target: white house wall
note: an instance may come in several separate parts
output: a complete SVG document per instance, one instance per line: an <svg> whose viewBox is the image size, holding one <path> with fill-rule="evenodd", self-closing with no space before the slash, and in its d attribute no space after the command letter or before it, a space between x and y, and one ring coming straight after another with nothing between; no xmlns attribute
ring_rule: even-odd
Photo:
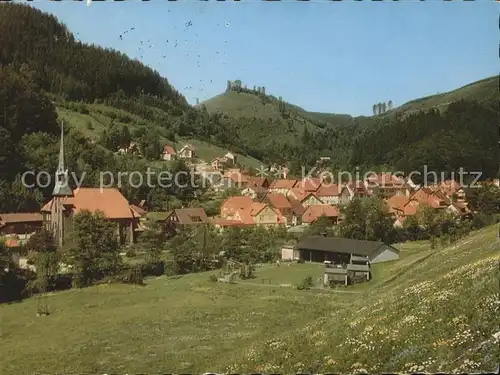
<svg viewBox="0 0 500 375"><path fill-rule="evenodd" d="M370 261L372 264L396 260L400 259L399 258L399 254L394 250L390 247L386 245L382 245L376 252L370 256Z"/></svg>

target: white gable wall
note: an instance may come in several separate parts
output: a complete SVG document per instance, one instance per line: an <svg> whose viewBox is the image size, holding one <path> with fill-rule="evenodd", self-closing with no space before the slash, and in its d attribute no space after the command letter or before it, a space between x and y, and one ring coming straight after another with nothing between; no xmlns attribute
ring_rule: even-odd
<svg viewBox="0 0 500 375"><path fill-rule="evenodd" d="M370 255L369 259L372 264L377 263L385 262L399 259L399 253L389 246L384 244L376 251L372 254Z"/></svg>

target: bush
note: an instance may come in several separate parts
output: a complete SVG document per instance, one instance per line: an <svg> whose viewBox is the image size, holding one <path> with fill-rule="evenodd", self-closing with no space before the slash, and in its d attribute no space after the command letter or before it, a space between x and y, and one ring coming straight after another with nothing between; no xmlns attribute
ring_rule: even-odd
<svg viewBox="0 0 500 375"><path fill-rule="evenodd" d="M298 290L308 290L313 286L314 286L313 280L311 276L308 276L303 279L303 281L297 287Z"/></svg>
<svg viewBox="0 0 500 375"><path fill-rule="evenodd" d="M136 254L135 250L128 250L125 255L127 256L125 257L132 258L136 257Z"/></svg>
<svg viewBox="0 0 500 375"><path fill-rule="evenodd" d="M137 266L130 269L128 275L127 280L124 282L131 284L140 285L144 285L143 279L142 268L143 267Z"/></svg>
<svg viewBox="0 0 500 375"><path fill-rule="evenodd" d="M305 262L305 260L304 259L301 259L297 260L297 263L302 264L306 263Z"/></svg>
<svg viewBox="0 0 500 375"><path fill-rule="evenodd" d="M148 276L160 276L165 274L165 263L162 261L157 263L153 263L143 264L141 268L143 275Z"/></svg>
<svg viewBox="0 0 500 375"><path fill-rule="evenodd" d="M214 282L218 282L218 279L216 275L213 274L209 276L209 281Z"/></svg>

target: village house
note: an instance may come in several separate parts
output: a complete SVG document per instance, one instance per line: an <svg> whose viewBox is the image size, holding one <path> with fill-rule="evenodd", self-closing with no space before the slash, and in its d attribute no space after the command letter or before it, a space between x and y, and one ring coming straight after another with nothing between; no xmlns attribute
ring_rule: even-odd
<svg viewBox="0 0 500 375"><path fill-rule="evenodd" d="M303 189L299 188L293 188L288 191L287 197L295 199L298 201L305 207L312 205L319 205L324 204L313 192L309 192Z"/></svg>
<svg viewBox="0 0 500 375"><path fill-rule="evenodd" d="M304 178L296 183L293 187L295 188L299 188L304 190L307 192L317 192L320 187L321 187L322 183L321 179L317 178Z"/></svg>
<svg viewBox="0 0 500 375"><path fill-rule="evenodd" d="M225 188L233 188L242 189L246 187L248 183L248 177L242 173L241 173L240 169L230 169L224 173L222 180L222 182Z"/></svg>
<svg viewBox="0 0 500 375"><path fill-rule="evenodd" d="M448 197L439 190L434 190L430 188L426 187L422 187L415 192L410 196L410 199L418 201L421 204L426 204L432 208L439 209L446 209L450 205L451 201Z"/></svg>
<svg viewBox="0 0 500 375"><path fill-rule="evenodd" d="M214 224L218 227L224 227L236 225L262 225L266 227L284 225L286 224L286 219L276 210L275 210L265 203L260 203L253 201L250 197L244 196L234 196L226 199L222 204L220 218L214 220Z"/></svg>
<svg viewBox="0 0 500 375"><path fill-rule="evenodd" d="M340 200L340 186L336 184L324 184L315 192L315 196L321 200L324 204L333 205L339 204Z"/></svg>
<svg viewBox="0 0 500 375"><path fill-rule="evenodd" d="M10 237L11 236L16 237L20 240L27 240L35 232L41 229L43 225L43 218L41 214L36 212L34 213L0 213L0 236Z"/></svg>
<svg viewBox="0 0 500 375"><path fill-rule="evenodd" d="M326 217L330 220L332 224L337 224L339 220L340 213L337 207L329 205L320 205L311 205L305 208L305 210L302 216L302 224L312 224L321 217Z"/></svg>
<svg viewBox="0 0 500 375"><path fill-rule="evenodd" d="M282 216L286 218L286 223L288 226L292 225L293 215L293 209L292 205L285 195L281 194L270 193L266 195L265 200L271 207L280 212Z"/></svg>
<svg viewBox="0 0 500 375"><path fill-rule="evenodd" d="M118 149L117 152L117 154L140 154L140 150L139 145L134 142L131 142L127 147L123 147Z"/></svg>
<svg viewBox="0 0 500 375"><path fill-rule="evenodd" d="M454 201L462 202L466 201L466 195L465 191L461 185L457 181L453 180L444 180L439 185L433 186L434 190L440 190L448 198Z"/></svg>
<svg viewBox="0 0 500 375"><path fill-rule="evenodd" d="M359 198L368 197L372 195L367 189L364 181L359 181L349 182L342 187L339 198L339 203L344 204L348 204L351 200L355 198Z"/></svg>
<svg viewBox="0 0 500 375"><path fill-rule="evenodd" d="M235 167L237 162L237 158L236 155L235 155L230 152L229 152L225 154L224 157L227 161L229 167Z"/></svg>
<svg viewBox="0 0 500 375"><path fill-rule="evenodd" d="M135 241L137 231L140 230L139 225L140 214L136 214L129 204L125 197L115 188L78 188L73 191L73 196L67 196L62 199L63 229L63 238L67 238L73 227L73 219L74 215L86 210L92 213L101 211L107 219L115 224L119 243L123 244L127 242L132 243ZM41 208L44 223L48 230L52 228L57 212L55 212L56 198L53 198Z"/></svg>
<svg viewBox="0 0 500 375"><path fill-rule="evenodd" d="M160 223L166 231L173 233L184 228L188 226L199 225L205 224L209 222L208 216L203 208L182 208L180 209L175 209L167 214L165 218L160 221Z"/></svg>
<svg viewBox="0 0 500 375"><path fill-rule="evenodd" d="M291 197L287 197L292 207L292 221L291 225L293 226L302 225L302 217L306 209L299 201Z"/></svg>
<svg viewBox="0 0 500 375"><path fill-rule="evenodd" d="M263 199L266 195L268 190L266 188L254 186L247 186L246 188L242 189L241 194L242 196L246 196L250 197L254 200L259 199Z"/></svg>
<svg viewBox="0 0 500 375"><path fill-rule="evenodd" d="M190 144L185 144L180 150L178 153L178 157L182 159L193 159L195 156L195 147Z"/></svg>
<svg viewBox="0 0 500 375"><path fill-rule="evenodd" d="M401 195L406 196L410 195L408 191L409 187L404 179L396 176L391 173L383 173L381 174L373 174L366 179L366 185L367 189L371 194L376 195L380 195L385 198L387 198L396 195Z"/></svg>
<svg viewBox="0 0 500 375"><path fill-rule="evenodd" d="M448 212L463 219L466 218L470 218L472 217L472 213L468 206L466 202L452 202L447 208L447 212Z"/></svg>
<svg viewBox="0 0 500 375"><path fill-rule="evenodd" d="M227 158L225 157L217 157L211 161L211 166L214 171L223 171L228 168L229 164L229 162Z"/></svg>
<svg viewBox="0 0 500 375"><path fill-rule="evenodd" d="M275 180L270 184L269 191L273 193L282 194L286 196L287 196L290 190L291 189L296 185L298 181L296 180L280 179L276 179L278 180Z"/></svg>
<svg viewBox="0 0 500 375"><path fill-rule="evenodd" d="M175 159L177 156L177 154L175 150L172 146L168 145L165 145L163 150L162 159L168 161L175 160Z"/></svg>
<svg viewBox="0 0 500 375"><path fill-rule="evenodd" d="M256 187L261 188L265 190L269 190L270 183L268 179L264 177L248 176L246 176L247 182L247 187Z"/></svg>
<svg viewBox="0 0 500 375"><path fill-rule="evenodd" d="M254 201L251 197L245 196L234 196L228 198L222 202L220 210L221 210L220 216L223 218L229 218L233 216L237 211L241 210L246 209L252 205Z"/></svg>
<svg viewBox="0 0 500 375"><path fill-rule="evenodd" d="M405 220L408 216L416 215L418 209L421 204L415 199L411 199L404 196L395 195L385 200L389 210L389 211L393 216L394 221L395 219L394 226L397 227L402 227Z"/></svg>

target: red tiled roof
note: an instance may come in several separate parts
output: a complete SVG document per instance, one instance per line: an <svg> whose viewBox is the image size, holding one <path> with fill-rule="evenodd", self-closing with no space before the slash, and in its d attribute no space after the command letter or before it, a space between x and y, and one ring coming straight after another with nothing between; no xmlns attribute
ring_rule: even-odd
<svg viewBox="0 0 500 375"><path fill-rule="evenodd" d="M403 213L405 216L409 216L414 215L417 213L419 206L419 205L418 201L413 200L409 200L408 203L405 204L403 208Z"/></svg>
<svg viewBox="0 0 500 375"><path fill-rule="evenodd" d="M267 204L263 203L254 202L251 206L251 215L254 216L258 215L266 206L267 208Z"/></svg>
<svg viewBox="0 0 500 375"><path fill-rule="evenodd" d="M316 193L310 192L300 188L292 188L294 189L290 189L290 193L292 196L293 197L299 201L302 202L306 199L311 196L313 196L317 198Z"/></svg>
<svg viewBox="0 0 500 375"><path fill-rule="evenodd" d="M174 155L176 155L176 151L175 150L172 146L166 145L164 147L164 153Z"/></svg>
<svg viewBox="0 0 500 375"><path fill-rule="evenodd" d="M20 246L20 244L19 240L15 238L9 237L10 238L5 238L5 243L6 247L11 248L16 248Z"/></svg>
<svg viewBox="0 0 500 375"><path fill-rule="evenodd" d="M408 197L395 195L386 200L386 204L388 205L389 209L394 209L394 208L398 209L402 209L409 201Z"/></svg>
<svg viewBox="0 0 500 375"><path fill-rule="evenodd" d="M285 195L281 194L267 194L267 199L272 207L279 209L286 208L292 208L292 206L290 202Z"/></svg>
<svg viewBox="0 0 500 375"><path fill-rule="evenodd" d="M72 206L75 214L87 209L90 212L102 211L107 218L112 219L130 219L134 218L134 214L128 202L118 189L114 188L78 188L73 191L74 197L65 197L62 203L66 206ZM42 211L50 211L52 200L42 207Z"/></svg>
<svg viewBox="0 0 500 375"><path fill-rule="evenodd" d="M338 196L340 193L340 186L336 184L324 184L319 188L315 194L319 197L332 196Z"/></svg>
<svg viewBox="0 0 500 375"><path fill-rule="evenodd" d="M298 182L297 180L279 179L272 182L271 187L273 189L290 189L294 187Z"/></svg>
<svg viewBox="0 0 500 375"><path fill-rule="evenodd" d="M221 205L221 213L223 216L227 214L233 214L238 211L242 209L249 209L254 202L252 198L248 196L233 196L226 199Z"/></svg>
<svg viewBox="0 0 500 375"><path fill-rule="evenodd" d="M266 182L266 178L257 177L251 176L246 176L247 184L247 186L252 187L262 187L264 186Z"/></svg>
<svg viewBox="0 0 500 375"><path fill-rule="evenodd" d="M447 181L442 181L439 186L439 188L442 192L448 196L451 196L461 189L461 186L457 181L453 180L445 180Z"/></svg>
<svg viewBox="0 0 500 375"><path fill-rule="evenodd" d="M305 190L310 192L314 192L318 190L322 184L321 179L317 178L305 178L302 180L298 181L295 187L301 188Z"/></svg>
<svg viewBox="0 0 500 375"><path fill-rule="evenodd" d="M290 196L289 200L292 206L292 210L293 214L298 216L302 216L305 211L305 209L302 205L298 200L291 197Z"/></svg>
<svg viewBox="0 0 500 375"><path fill-rule="evenodd" d="M427 187L422 187L413 194L410 198L418 201L419 203L428 205L433 208L442 208L447 206L450 202L448 198L444 194L438 190L434 191Z"/></svg>
<svg viewBox="0 0 500 375"><path fill-rule="evenodd" d="M244 175L239 172L233 172L229 171L224 174L224 177L231 179L232 182L237 183L247 183L247 176Z"/></svg>
<svg viewBox="0 0 500 375"><path fill-rule="evenodd" d="M339 211L336 206L326 205L312 205L307 208L302 216L302 221L305 223L311 223L318 219L318 218L322 216L331 217L339 217Z"/></svg>
<svg viewBox="0 0 500 375"><path fill-rule="evenodd" d="M35 213L0 213L0 226L2 222L3 223L7 224L8 223L12 223L35 222L42 222L43 220L41 213L33 212Z"/></svg>

